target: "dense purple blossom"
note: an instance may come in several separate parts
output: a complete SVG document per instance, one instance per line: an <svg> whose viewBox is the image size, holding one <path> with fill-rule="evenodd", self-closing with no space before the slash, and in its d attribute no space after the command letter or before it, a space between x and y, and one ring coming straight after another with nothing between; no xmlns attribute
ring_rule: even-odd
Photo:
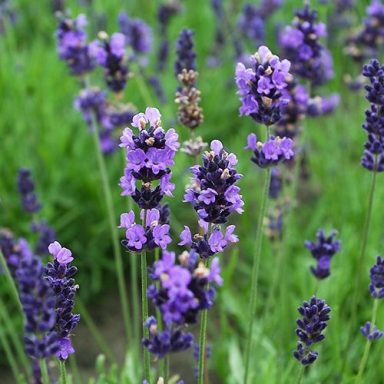
<svg viewBox="0 0 384 384"><path fill-rule="evenodd" d="M257 165L262 168L273 166L290 159L294 157L294 142L289 138L283 138L271 136L269 138L265 143L259 142L258 143L256 135L252 133L248 136L246 149L253 151L253 155L251 159Z"/></svg>
<svg viewBox="0 0 384 384"><path fill-rule="evenodd" d="M144 221L144 210L141 211L141 219L145 224L145 229L142 225L135 223L135 216L133 211L121 215L120 224L119 228L124 228L126 231L126 239L122 241L122 245L126 248L132 251L140 251L145 248L150 250L159 247L165 250L172 240L169 234L170 230L170 224L162 222L161 213L158 209L151 209L146 212L146 217Z"/></svg>
<svg viewBox="0 0 384 384"><path fill-rule="evenodd" d="M196 54L194 50L193 32L188 29L183 29L180 33L177 40L176 45L176 56L177 56L174 69L175 74L176 78L178 74L182 73L183 69L187 71L192 70L196 70Z"/></svg>
<svg viewBox="0 0 384 384"><path fill-rule="evenodd" d="M124 91L128 76L128 68L126 64L125 49L125 41L126 37L121 33L113 33L110 38L105 32L99 32L99 39L90 44L90 54L100 66L104 68L105 73L104 74L107 86L114 92L118 93Z"/></svg>
<svg viewBox="0 0 384 384"><path fill-rule="evenodd" d="M183 201L191 203L200 218L208 223L218 224L222 224L226 222L229 215L234 212L242 213L244 204L240 192L240 188L235 185L241 177L236 170L237 159L235 155L226 151L220 141L214 140L211 144L211 151L206 153L203 157L203 166L196 165L191 168L193 176L191 185L186 190Z"/></svg>
<svg viewBox="0 0 384 384"><path fill-rule="evenodd" d="M240 115L249 115L257 122L267 125L271 125L280 120L283 106L287 104L288 100L284 99L282 91L287 87L287 82L291 77L289 71L291 63L287 60L280 61L278 57L272 54L270 50L265 46L261 46L255 54L251 57L252 63L252 68L248 68L242 63L238 63L236 67L236 82L240 99L242 104L240 110Z"/></svg>
<svg viewBox="0 0 384 384"><path fill-rule="evenodd" d="M125 35L126 39L126 44L131 47L135 54L145 54L149 52L151 48L152 42L152 34L151 29L143 20L139 19L133 19L128 16L125 12L120 12L118 16L118 20L120 32Z"/></svg>
<svg viewBox="0 0 384 384"><path fill-rule="evenodd" d="M384 335L384 333L375 326L372 327L371 322L367 321L360 329L360 330L364 337L365 337L370 341L375 341L381 339Z"/></svg>
<svg viewBox="0 0 384 384"><path fill-rule="evenodd" d="M17 183L18 191L20 195L23 208L27 213L35 213L41 209L42 205L38 200L37 196L35 192L35 187L34 183L32 179L31 171L29 169L21 168L18 172L18 176Z"/></svg>
<svg viewBox="0 0 384 384"><path fill-rule="evenodd" d="M361 162L364 167L371 171L380 172L384 172L384 112L383 108L384 94L384 67L380 64L378 60L371 60L369 64L365 65L363 70L363 74L369 81L369 85L366 86L366 98L371 103L370 107L366 112L366 119L362 127L367 131L368 137L365 146L365 150Z"/></svg>
<svg viewBox="0 0 384 384"><path fill-rule="evenodd" d="M170 182L171 174L170 166L174 165L174 156L179 147L178 136L174 129L170 129L166 132L161 126L161 113L155 108L147 108L145 112L137 114L133 117L132 126L139 130L138 135L134 135L132 129L126 128L123 133L120 146L127 149L127 165L124 172L124 176L120 180L120 185L123 190L122 195L129 195L133 198L140 208L145 209L157 208L164 195L172 196L174 185ZM137 181L141 182L140 190L136 186ZM157 186L153 186L155 182L159 182Z"/></svg>
<svg viewBox="0 0 384 384"><path fill-rule="evenodd" d="M316 11L310 9L309 5L305 5L303 9L296 11L294 20L291 26L288 26L282 29L279 36L279 42L284 55L292 62L292 72L306 79L310 80L313 85L320 85L333 76L333 68L332 59L329 53L320 42L321 38L325 37L327 33L325 24L317 22L318 15Z"/></svg>
<svg viewBox="0 0 384 384"><path fill-rule="evenodd" d="M317 266L309 268L316 278L320 279L324 279L330 275L330 267L331 259L336 253L340 251L341 245L341 241L335 239L337 231L333 230L327 237L322 229L317 232L316 238L317 238L316 242L308 241L305 242L305 247L310 250L312 255L317 262Z"/></svg>
<svg viewBox="0 0 384 384"><path fill-rule="evenodd" d="M72 74L80 76L85 74L93 69L95 65L90 53L90 48L86 41L87 37L85 30L87 24L86 15L80 14L74 19L61 15L59 17L59 22L56 33L58 54L60 59L66 62Z"/></svg>
<svg viewBox="0 0 384 384"><path fill-rule="evenodd" d="M370 270L370 282L369 289L372 297L376 299L380 299L384 298L384 260L382 257L378 256L376 262L376 263Z"/></svg>
<svg viewBox="0 0 384 384"><path fill-rule="evenodd" d="M308 302L304 302L302 306L298 308L298 312L303 317L297 320L297 326L296 333L299 339L296 350L294 353L294 357L304 366L312 364L318 358L318 353L312 350L313 344L320 342L325 338L323 331L327 327L327 323L330 318L329 315L331 309L324 301L313 296Z"/></svg>
<svg viewBox="0 0 384 384"><path fill-rule="evenodd" d="M73 259L71 251L63 247L56 241L48 246L49 252L55 259L47 264L45 272L45 278L55 295L56 321L54 328L59 338L59 349L56 353L57 357L62 360L66 360L70 354L75 352L71 342L71 337L80 320L80 315L72 313L74 309L74 301L76 292L79 286L75 284L74 277L78 269L70 263L74 260Z"/></svg>

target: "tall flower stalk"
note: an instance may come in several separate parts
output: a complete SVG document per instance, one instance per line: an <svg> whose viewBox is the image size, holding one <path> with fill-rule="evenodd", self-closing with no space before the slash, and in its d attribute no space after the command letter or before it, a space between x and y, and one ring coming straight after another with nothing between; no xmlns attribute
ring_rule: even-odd
<svg viewBox="0 0 384 384"><path fill-rule="evenodd" d="M249 369L253 343L252 339L258 292L258 280L262 243L262 237L263 222L266 212L271 173L269 168L293 157L293 142L290 138L270 136L269 130L271 126L279 121L282 115L283 108L289 101L283 97L283 91L287 86L287 81L291 79L289 72L290 64L288 60L281 60L266 47L262 45L255 54L251 57L252 67L248 68L242 63L238 63L236 69L236 82L241 103L240 114L249 116L256 122L266 126L266 139L264 143L258 141L255 134L249 134L247 148L253 152L252 161L261 168L267 168L264 177L260 205L260 209L255 238L256 242L253 257L253 262L251 278L251 290L249 319L245 355L244 384L248 383L249 377Z"/></svg>
<svg viewBox="0 0 384 384"><path fill-rule="evenodd" d="M145 113L139 113L133 117L132 126L139 131L136 136L130 128L125 129L121 138L121 147L126 148L127 165L124 172L124 176L120 179L120 185L123 190L122 195L131 196L141 210L142 225L136 223L133 210L121 215L120 228L125 228L125 239L121 243L127 250L141 253L141 288L143 332L143 340L147 340L149 336L148 317L148 303L147 292L148 288L147 263L147 250L153 250L157 248L166 249L172 240L169 235L168 212L161 204L164 195L172 196L172 192L175 186L170 181L172 173L170 168L174 163L174 156L179 147L178 136L173 128L166 131L161 127L161 113L155 108L147 108ZM143 352L144 367L143 380L150 380L150 367L149 352L146 347ZM136 186L137 181L141 184Z"/></svg>

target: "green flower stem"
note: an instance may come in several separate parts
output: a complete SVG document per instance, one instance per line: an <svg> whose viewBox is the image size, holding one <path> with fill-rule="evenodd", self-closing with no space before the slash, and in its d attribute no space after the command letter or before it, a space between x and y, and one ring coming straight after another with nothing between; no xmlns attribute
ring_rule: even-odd
<svg viewBox="0 0 384 384"><path fill-rule="evenodd" d="M255 250L253 259L253 263L251 281L251 293L250 302L249 321L246 344L244 379L244 384L248 384L249 374L249 369L253 345L252 341L254 322L254 318L256 309L258 290L258 279L262 245L263 233L263 222L266 212L271 172L269 167L265 173L264 180L264 184L261 197L261 203L255 240Z"/></svg>
<svg viewBox="0 0 384 384"><path fill-rule="evenodd" d="M69 358L69 361L71 373L71 378L70 383L72 383L81 384L82 382L76 357L76 354L72 354Z"/></svg>
<svg viewBox="0 0 384 384"><path fill-rule="evenodd" d="M51 384L51 382L49 376L47 364L45 359L40 359L39 362L40 369L42 377L42 380L43 384Z"/></svg>
<svg viewBox="0 0 384 384"><path fill-rule="evenodd" d="M142 318L143 330L142 332L145 339L149 337L149 331L145 323L148 317L148 305L147 290L148 286L147 267L147 258L146 251L144 248L141 253L141 287L142 309ZM145 379L150 383L150 359L149 352L147 348L143 348L144 375L143 379ZM147 210L144 210L143 219L143 227L146 228L146 222Z"/></svg>
<svg viewBox="0 0 384 384"><path fill-rule="evenodd" d="M15 379L15 382L18 382L19 374L20 370L19 369L11 348L4 330L4 327L0 327L0 341L4 351L10 367L13 375Z"/></svg>
<svg viewBox="0 0 384 384"><path fill-rule="evenodd" d="M299 373L297 379L297 384L302 384L304 380L304 372L305 368L302 364L300 367Z"/></svg>
<svg viewBox="0 0 384 384"><path fill-rule="evenodd" d="M12 320L9 316L7 309L2 300L0 300L0 314L2 321L4 325L3 329L7 329L8 333L16 351L18 358L24 369L27 374L29 373L30 369L30 364L28 359L25 353L23 345L21 340L19 337L19 333L16 329Z"/></svg>
<svg viewBox="0 0 384 384"><path fill-rule="evenodd" d="M359 370L356 379L356 384L362 383L362 379L365 368L367 364L368 359L371 346L372 342L371 341L367 339L364 351L364 353L359 366ZM375 323L376 323L377 313L378 309L379 299L374 299L371 322L370 330L374 329Z"/></svg>
<svg viewBox="0 0 384 384"><path fill-rule="evenodd" d="M204 384L207 377L206 364L206 339L208 316L208 310L206 309L202 311L201 320L199 340L199 350L198 373L198 384ZM204 259L204 265L206 268L210 268L211 260Z"/></svg>
<svg viewBox="0 0 384 384"><path fill-rule="evenodd" d="M0 262L1 266L4 271L10 287L15 301L21 313L23 313L23 308L21 303L20 300L17 288L14 280L10 272L4 257L3 253L0 251Z"/></svg>
<svg viewBox="0 0 384 384"><path fill-rule="evenodd" d="M116 358L111 350L108 345L103 336L94 322L91 316L80 298L76 298L76 306L81 316L81 320L84 321L86 325L99 347L103 354L105 354L111 362L116 362Z"/></svg>
<svg viewBox="0 0 384 384"><path fill-rule="evenodd" d="M110 229L113 245L119 292L123 316L126 335L127 339L132 340L132 332L129 312L129 308L126 285L123 266L121 248L119 242L119 235L117 230L116 219L111 190L107 171L104 157L102 153L98 129L98 125L95 116L93 116L93 128L92 130L97 157L104 195L109 221Z"/></svg>
<svg viewBox="0 0 384 384"><path fill-rule="evenodd" d="M59 360L60 372L60 384L67 384L68 382L67 378L67 374L66 370L65 363L64 361Z"/></svg>

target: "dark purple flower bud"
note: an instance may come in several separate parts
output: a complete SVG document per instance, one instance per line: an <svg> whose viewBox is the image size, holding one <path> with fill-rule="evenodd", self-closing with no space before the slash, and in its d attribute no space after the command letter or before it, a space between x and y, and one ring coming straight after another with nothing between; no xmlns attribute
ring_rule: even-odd
<svg viewBox="0 0 384 384"><path fill-rule="evenodd" d="M316 268L312 267L310 268L312 273L319 279L324 279L330 275L330 265L331 259L336 253L340 251L341 245L341 241L335 239L337 231L333 230L329 236L325 236L324 230L319 230L316 235L317 239L316 242L306 241L305 243L305 247L310 250L312 255L317 262Z"/></svg>
<svg viewBox="0 0 384 384"><path fill-rule="evenodd" d="M364 337L365 337L370 341L375 341L381 339L384 335L384 333L375 326L372 327L371 322L367 321L360 329L360 330Z"/></svg>
<svg viewBox="0 0 384 384"><path fill-rule="evenodd" d="M323 331L327 327L327 323L330 319L329 314L331 309L324 301L313 296L308 302L304 302L302 306L298 308L298 311L302 317L297 320L297 326L296 333L299 339L296 350L293 355L302 365L311 365L317 358L318 354L316 351L312 351L313 344L320 342L325 338Z"/></svg>
<svg viewBox="0 0 384 384"><path fill-rule="evenodd" d="M76 19L72 19L63 15L59 15L59 23L56 32L58 54L60 59L66 62L72 74L78 76L83 75L91 71L95 65L90 53L90 47L86 42L87 36L85 30L87 24L86 15L80 14Z"/></svg>
<svg viewBox="0 0 384 384"><path fill-rule="evenodd" d="M176 15L180 12L181 8L180 5L178 1L171 1L173 2L169 2L162 4L159 5L157 13L157 18L160 25L160 33L163 37L166 34L171 18Z"/></svg>
<svg viewBox="0 0 384 384"><path fill-rule="evenodd" d="M196 71L196 54L194 50L194 45L193 34L192 30L184 29L180 33L178 39L176 43L176 54L177 58L175 63L175 67L174 69L176 78L182 72L184 68L187 71L192 70Z"/></svg>
<svg viewBox="0 0 384 384"><path fill-rule="evenodd" d="M270 50L262 45L251 59L253 63L253 68L248 68L242 63L238 63L236 67L236 75L235 77L239 96L242 104L240 108L240 115L250 115L256 122L267 125L271 125L280 120L283 106L287 104L289 100L285 99L282 93L283 89L287 87L287 83L291 77L289 71L291 63L287 60L280 61L278 57L272 54Z"/></svg>
<svg viewBox="0 0 384 384"><path fill-rule="evenodd" d="M34 213L40 210L42 206L39 202L36 195L35 191L35 187L34 183L32 179L31 170L22 168L18 172L18 179L17 181L18 191L20 195L23 208L27 213Z"/></svg>
<svg viewBox="0 0 384 384"><path fill-rule="evenodd" d="M376 264L371 268L370 273L370 282L369 289L372 297L376 299L380 299L384 298L384 260L382 257L378 256L376 262Z"/></svg>

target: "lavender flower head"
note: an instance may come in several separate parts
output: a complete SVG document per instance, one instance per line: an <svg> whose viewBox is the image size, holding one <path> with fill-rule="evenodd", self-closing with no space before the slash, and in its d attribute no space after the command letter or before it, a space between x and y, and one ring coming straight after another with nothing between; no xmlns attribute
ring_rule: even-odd
<svg viewBox="0 0 384 384"><path fill-rule="evenodd" d="M307 107L307 115L313 117L324 116L333 113L335 109L339 106L340 102L340 95L335 93L328 96L319 96L309 99Z"/></svg>
<svg viewBox="0 0 384 384"><path fill-rule="evenodd" d="M370 282L369 289L372 297L376 299L380 299L384 298L384 260L382 257L378 256L376 262L376 264L371 268L370 273Z"/></svg>
<svg viewBox="0 0 384 384"><path fill-rule="evenodd" d="M296 333L299 339L296 350L293 355L302 365L306 366L311 364L318 358L318 353L312 350L313 344L320 342L325 338L323 332L327 326L327 323L330 319L329 314L331 309L324 301L313 296L308 302L304 302L302 306L297 309L302 318L298 319Z"/></svg>
<svg viewBox="0 0 384 384"><path fill-rule="evenodd" d="M370 323L369 321L365 323L364 326L360 327L360 330L363 336L367 338L370 341L375 341L380 339L384 336L384 332L383 332L376 327L377 326L372 326L371 321Z"/></svg>
<svg viewBox="0 0 384 384"><path fill-rule="evenodd" d="M36 195L35 191L35 187L34 183L32 179L31 170L22 168L18 172L18 181L17 179L18 192L20 193L23 209L28 213L35 213L40 210L42 206L39 202Z"/></svg>
<svg viewBox="0 0 384 384"><path fill-rule="evenodd" d="M285 138L270 136L268 140L264 143L258 141L256 135L252 133L248 136L246 149L253 151L253 155L251 161L253 162L261 168L275 166L280 163L293 158L294 154L294 143L292 139L284 137Z"/></svg>
<svg viewBox="0 0 384 384"><path fill-rule="evenodd" d="M152 36L151 29L143 20L139 19L132 19L124 12L120 12L118 16L118 23L120 28L120 32L125 35L126 39L126 44L129 45L136 54L144 54L148 53L151 49L152 41Z"/></svg>
<svg viewBox="0 0 384 384"><path fill-rule="evenodd" d="M250 40L254 43L259 44L265 39L265 28L264 21L257 7L251 4L246 3L243 8L242 12L237 22L237 26L240 32L244 35Z"/></svg>
<svg viewBox="0 0 384 384"><path fill-rule="evenodd" d="M308 241L305 242L305 247L310 250L312 255L317 262L316 268L312 267L310 269L316 278L320 279L324 279L330 275L330 267L331 259L336 253L340 251L341 245L341 241L335 239L337 231L333 230L327 237L322 229L317 232L316 238L317 238L316 242Z"/></svg>
<svg viewBox="0 0 384 384"><path fill-rule="evenodd" d="M90 44L90 50L91 56L95 58L96 62L105 69L105 80L111 91L118 93L124 91L128 76L128 68L126 64L125 49L125 42L126 38L124 34L120 33L115 33L109 38L105 32L99 32L99 39Z"/></svg>
<svg viewBox="0 0 384 384"><path fill-rule="evenodd" d="M176 51L177 59L175 63L175 68L174 68L176 78L184 69L187 71L192 70L196 70L196 54L194 50L193 32L187 29L183 29L180 33L177 40L176 45Z"/></svg>
<svg viewBox="0 0 384 384"><path fill-rule="evenodd" d="M78 76L83 75L91 71L95 66L94 61L91 56L89 46L86 42L87 36L85 30L87 23L86 16L80 13L75 20L60 14L59 18L59 22L56 33L58 54L60 59L66 62L72 74Z"/></svg>
<svg viewBox="0 0 384 384"><path fill-rule="evenodd" d="M255 54L250 58L253 64L253 68L246 68L243 63L238 63L236 67L236 75L235 77L239 96L242 104L240 108L240 115L249 115L257 122L267 125L271 125L280 120L282 108L287 104L287 100L283 97L282 90L287 87L287 82L291 77L289 72L291 63L287 60L280 60L277 56L273 55L267 47L261 46Z"/></svg>
<svg viewBox="0 0 384 384"><path fill-rule="evenodd" d="M226 222L229 215L234 212L242 213L244 204L240 192L240 188L235 185L242 176L236 172L237 157L232 153L228 153L224 148L222 143L217 140L213 140L210 147L211 151L205 153L202 166L194 165L191 169L193 176L191 185L187 188L183 201L191 203L200 218L208 223L218 224L222 224Z"/></svg>
<svg viewBox="0 0 384 384"><path fill-rule="evenodd" d="M124 176L120 180L120 185L123 190L122 195L131 196L141 209L150 209L157 208L164 195L172 196L172 192L175 187L170 181L172 173L170 168L174 163L174 156L180 145L178 141L178 136L174 129L170 129L166 132L161 126L161 115L158 109L154 108L147 108L145 112L137 114L133 117L132 126L138 130L138 134L135 135L131 128L126 128L123 133L120 139L120 147L126 148L127 152L127 165L124 172ZM139 188L135 185L138 180L142 184Z"/></svg>
<svg viewBox="0 0 384 384"><path fill-rule="evenodd" d="M310 9L309 5L305 5L303 9L296 11L296 16L291 26L288 26L281 30L279 37L279 42L285 57L286 57L292 62L292 72L304 78L309 80L315 85L319 85L328 80L332 71L332 60L330 55L321 44L320 39L327 35L325 24L317 22L318 15L315 10Z"/></svg>
<svg viewBox="0 0 384 384"><path fill-rule="evenodd" d="M71 337L80 320L80 314L73 314L75 294L79 287L75 283L74 276L78 269L70 264L73 260L71 251L63 247L56 241L49 245L48 249L50 253L55 259L47 264L45 273L47 281L55 294L56 300L56 323L53 329L57 332L59 349L56 353L57 357L62 360L68 359L69 355L75 352L71 341Z"/></svg>
<svg viewBox="0 0 384 384"><path fill-rule="evenodd" d="M384 110L383 106L384 96L384 66L381 65L378 60L375 59L370 61L371 62L363 67L363 74L369 81L369 85L365 86L367 100L371 103L370 108L365 112L366 118L363 128L367 131L368 136L365 146L365 150L361 162L364 168L374 172L384 172Z"/></svg>

